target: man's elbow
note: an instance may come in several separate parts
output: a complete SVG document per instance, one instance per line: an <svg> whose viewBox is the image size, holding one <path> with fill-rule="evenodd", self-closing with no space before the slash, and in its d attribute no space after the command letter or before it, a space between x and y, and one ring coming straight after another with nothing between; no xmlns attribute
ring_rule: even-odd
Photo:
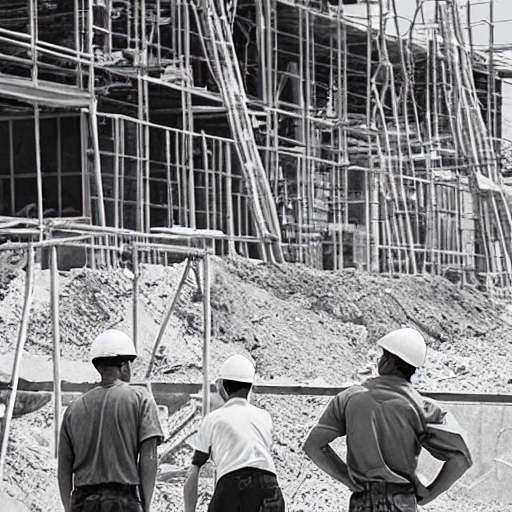
<svg viewBox="0 0 512 512"><path fill-rule="evenodd" d="M450 460L450 465L455 474L459 479L472 465L472 459L469 453L465 453L457 452Z"/></svg>
<svg viewBox="0 0 512 512"><path fill-rule="evenodd" d="M459 463L462 473L464 473L473 465L473 461L469 452L465 454L461 453L460 453L458 457L460 459Z"/></svg>
<svg viewBox="0 0 512 512"><path fill-rule="evenodd" d="M314 460L316 454L319 449L316 442L315 441L311 435L309 435L305 441L302 447L303 452L307 455L306 456L312 460Z"/></svg>

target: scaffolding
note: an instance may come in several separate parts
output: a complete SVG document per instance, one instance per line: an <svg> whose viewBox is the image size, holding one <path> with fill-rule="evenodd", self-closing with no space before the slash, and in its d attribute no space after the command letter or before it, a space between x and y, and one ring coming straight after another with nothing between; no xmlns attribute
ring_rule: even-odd
<svg viewBox="0 0 512 512"><path fill-rule="evenodd" d="M82 225L61 219L52 221L44 226L44 239L40 241L8 242L0 245L0 263L5 263L10 253L24 253L26 268L25 289L20 324L18 331L12 371L8 386L9 392L6 412L0 423L0 486L2 485L11 425L20 379L20 368L26 340L34 291L34 278L36 270L36 251L43 252L43 263L38 269L40 275L42 266L49 269L53 357L54 427L55 457L57 453L62 407L62 391L59 304L59 269L66 254L73 251L75 260L79 260L78 253L85 258L87 253L92 267L100 264L102 268L115 268L124 271L132 281L132 296L133 300L131 337L137 349L141 329L138 312L140 269L141 264L148 263L163 265L185 260L185 267L170 306L165 315L156 338L146 372L146 380L150 376L158 348L171 315L178 301L193 262L196 267L196 275L203 306L203 323L204 341L202 351L203 382L202 387L202 414L207 415L210 405L210 349L211 327L210 283L211 277L210 265L211 245L206 233L183 233L179 236L168 234L157 234L151 235L113 228ZM24 236L39 235L38 225L34 222L34 229L13 227L9 233ZM202 281L199 277L199 263L202 268Z"/></svg>
<svg viewBox="0 0 512 512"><path fill-rule="evenodd" d="M509 206L512 188L504 184L501 153L501 84L512 68L503 64L494 45L494 0L489 0L489 46L485 52L473 44L472 0L417 0L415 11L405 25L399 0L263 0L226 3L214 0L8 0L0 5L0 212L4 239L13 239L5 230L31 222L32 239L44 240L49 217L70 218L85 225L150 234L183 229L209 230L216 254L238 254L271 262L291 261L331 270L354 267L378 272L456 274L463 280L493 276L493 282L510 283L512 219Z"/></svg>

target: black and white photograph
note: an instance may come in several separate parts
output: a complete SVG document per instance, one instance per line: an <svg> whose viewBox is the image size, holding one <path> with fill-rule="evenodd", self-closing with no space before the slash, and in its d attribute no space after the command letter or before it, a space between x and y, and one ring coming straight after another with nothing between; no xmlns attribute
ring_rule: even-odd
<svg viewBox="0 0 512 512"><path fill-rule="evenodd" d="M0 0L0 512L512 512L512 0Z"/></svg>

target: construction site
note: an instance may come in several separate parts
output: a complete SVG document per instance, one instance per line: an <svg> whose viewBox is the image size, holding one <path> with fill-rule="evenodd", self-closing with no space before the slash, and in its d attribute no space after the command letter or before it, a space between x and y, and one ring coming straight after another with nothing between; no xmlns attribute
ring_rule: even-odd
<svg viewBox="0 0 512 512"><path fill-rule="evenodd" d="M405 325L418 329L428 342L428 360L415 386L453 411L467 432L474 463L458 484L423 510L446 512L512 512L512 85L512 44L498 36L512 29L512 11L499 0L259 0L255 2L202 0L7 0L0 3L0 496L10 512L56 512L62 510L56 479L56 440L64 407L100 379L88 360L90 345L99 331L115 327L131 335L139 355L134 364L134 380L150 387L158 405L166 439L158 449L159 471L153 506L156 512L183 510L182 486L192 453L190 441L213 399L210 386L223 359L236 352L249 356L256 364L257 380L253 402L271 413L275 428L273 454L289 512L346 510L350 492L308 462L300 447L331 397L347 386L376 374L375 340L387 332ZM205 512L214 487L214 468L208 464L201 474L198 512ZM434 458L420 459L421 478L428 482L439 467Z"/></svg>

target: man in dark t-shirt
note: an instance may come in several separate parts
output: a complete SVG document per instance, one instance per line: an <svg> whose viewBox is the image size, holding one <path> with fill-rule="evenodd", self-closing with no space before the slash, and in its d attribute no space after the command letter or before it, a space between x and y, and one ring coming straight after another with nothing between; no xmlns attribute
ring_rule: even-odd
<svg viewBox="0 0 512 512"><path fill-rule="evenodd" d="M156 404L149 390L143 386L130 386L131 364L136 355L132 340L121 331L112 329L99 334L91 348L91 360L101 376L101 384L73 401L66 410L62 422L59 445L58 468L59 489L65 512L100 512L149 512L156 478L157 464L156 446L163 439Z"/></svg>
<svg viewBox="0 0 512 512"><path fill-rule="evenodd" d="M379 340L378 345L384 350L378 366L379 376L354 385L337 395L329 404L316 425L309 434L304 446L304 451L320 469L353 490L348 512L417 512L417 504L426 505L446 490L472 465L471 456L463 432L453 416L434 402L422 397L411 385L411 378L419 367L423 366L426 355L426 344L421 334L413 328L402 328L388 334ZM425 486L417 476L418 458L422 447L444 463L441 469L430 485ZM329 444L337 437L346 437L347 449L346 462L339 457Z"/></svg>

